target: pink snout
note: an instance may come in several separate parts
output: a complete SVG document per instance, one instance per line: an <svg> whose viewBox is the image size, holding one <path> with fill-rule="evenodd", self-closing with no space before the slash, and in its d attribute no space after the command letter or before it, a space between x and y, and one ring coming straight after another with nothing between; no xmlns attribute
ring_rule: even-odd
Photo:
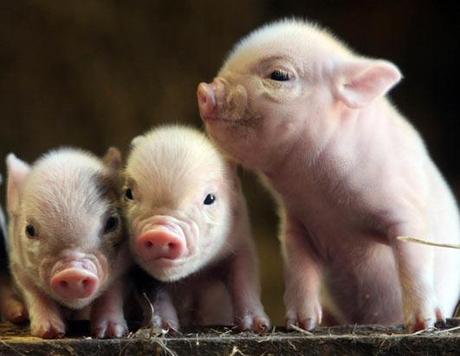
<svg viewBox="0 0 460 356"><path fill-rule="evenodd" d="M200 115L203 120L212 120L216 118L217 105L216 104L216 95L214 85L205 83L200 83L197 90L197 96L198 104Z"/></svg>
<svg viewBox="0 0 460 356"><path fill-rule="evenodd" d="M144 260L154 260L162 258L173 260L177 259L185 254L186 248L184 239L177 235L169 231L162 229L154 229L144 233L137 238L136 245L137 251Z"/></svg>
<svg viewBox="0 0 460 356"><path fill-rule="evenodd" d="M51 287L54 293L65 299L80 299L89 297L95 293L99 283L98 277L92 273L83 269L75 268L67 268L54 275L51 279Z"/></svg>

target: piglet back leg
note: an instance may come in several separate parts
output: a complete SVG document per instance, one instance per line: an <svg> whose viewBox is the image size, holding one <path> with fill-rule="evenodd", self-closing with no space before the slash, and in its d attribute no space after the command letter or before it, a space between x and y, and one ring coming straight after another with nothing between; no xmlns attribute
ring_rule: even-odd
<svg viewBox="0 0 460 356"><path fill-rule="evenodd" d="M0 314L5 316L7 320L13 323L20 323L28 319L28 315L27 308L15 291L8 278L5 274L0 274Z"/></svg>
<svg viewBox="0 0 460 356"><path fill-rule="evenodd" d="M404 222L393 225L389 231L389 235L393 242L393 247L402 289L404 319L406 327L412 331L420 330L433 327L435 322L444 320L444 314L439 305L434 289L434 252L432 247L402 241L397 238L400 236L411 236L425 238L428 234L428 230L423 223L417 224L413 222L409 223Z"/></svg>

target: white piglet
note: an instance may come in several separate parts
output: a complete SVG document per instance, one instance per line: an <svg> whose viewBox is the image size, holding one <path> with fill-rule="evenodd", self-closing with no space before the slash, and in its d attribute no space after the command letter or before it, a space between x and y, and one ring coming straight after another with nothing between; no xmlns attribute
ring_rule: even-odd
<svg viewBox="0 0 460 356"><path fill-rule="evenodd" d="M169 126L155 129L134 139L125 170L126 182L125 192L126 212L130 234L130 245L133 256L142 268L159 281L166 282L165 289L160 289L154 304L155 313L154 322L156 326L178 328L179 321L186 320L188 325L196 325L212 316L204 315L210 305L203 305L218 283L224 284L231 301L228 306L223 298L218 304L221 309L233 310L234 320L240 328L261 331L267 330L270 324L260 301L260 289L257 271L257 260L250 229L246 205L235 170L227 163L204 135L191 128ZM185 304L189 305L188 316L181 315L186 309ZM225 322L222 318L216 322Z"/></svg>
<svg viewBox="0 0 460 356"><path fill-rule="evenodd" d="M31 166L11 154L7 157L8 175L7 208L10 220L9 247L10 267L18 288L26 304L29 313L32 335L47 338L62 337L66 330L63 308L77 310L90 306L90 312L92 333L98 337L121 337L126 331L126 324L123 313L123 298L124 294L123 275L130 263L129 251L120 213L120 192L118 169L122 162L117 149L110 149L105 157L106 163L94 156L83 151L71 149L59 149L48 153Z"/></svg>
<svg viewBox="0 0 460 356"><path fill-rule="evenodd" d="M339 323L371 323L390 324L404 322L410 330L423 329L452 314L460 293L460 255L458 251L431 247L400 241L399 236L411 236L437 242L460 243L459 213L453 195L429 155L419 134L384 95L402 78L398 68L390 62L358 56L329 33L307 22L287 20L263 26L238 43L211 84L201 83L197 91L200 113L210 135L222 150L249 169L258 171L274 192L279 203L282 222L281 242L285 261L285 303L287 310L287 324L297 324L309 330L321 322L324 310Z"/></svg>

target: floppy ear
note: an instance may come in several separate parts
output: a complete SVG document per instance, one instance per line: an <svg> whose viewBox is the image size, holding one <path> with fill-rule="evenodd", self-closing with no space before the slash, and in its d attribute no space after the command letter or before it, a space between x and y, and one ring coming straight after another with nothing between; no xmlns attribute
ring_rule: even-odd
<svg viewBox="0 0 460 356"><path fill-rule="evenodd" d="M10 216L16 214L19 206L20 196L22 192L25 181L30 172L30 165L23 161L17 158L14 154L10 153L6 158L7 170L8 177L7 178L7 209Z"/></svg>
<svg viewBox="0 0 460 356"><path fill-rule="evenodd" d="M112 169L117 171L121 168L122 164L122 155L119 149L115 147L109 147L104 156L103 157L103 161L106 166Z"/></svg>
<svg viewBox="0 0 460 356"><path fill-rule="evenodd" d="M335 74L334 91L337 99L343 101L349 108L360 108L366 106L373 100L386 94L393 86L399 82L402 76L399 70L395 65L388 61L383 60L355 59L343 63L338 66Z"/></svg>

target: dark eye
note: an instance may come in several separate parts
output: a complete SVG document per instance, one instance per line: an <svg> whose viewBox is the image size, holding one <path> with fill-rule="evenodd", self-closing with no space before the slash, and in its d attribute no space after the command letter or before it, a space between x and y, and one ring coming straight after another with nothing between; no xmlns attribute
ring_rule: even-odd
<svg viewBox="0 0 460 356"><path fill-rule="evenodd" d="M276 70L272 72L270 76L270 79L277 81L289 81L290 79L289 73L286 72L281 70Z"/></svg>
<svg viewBox="0 0 460 356"><path fill-rule="evenodd" d="M205 199L203 203L206 205L210 205L214 203L216 199L216 198L214 194L208 194Z"/></svg>
<svg viewBox="0 0 460 356"><path fill-rule="evenodd" d="M107 220L104 229L104 234L106 234L115 231L119 224L119 218L116 216L110 216Z"/></svg>
<svg viewBox="0 0 460 356"><path fill-rule="evenodd" d="M25 229L25 230L27 237L32 238L36 238L37 236L37 232L35 228L32 224L28 224Z"/></svg>
<svg viewBox="0 0 460 356"><path fill-rule="evenodd" d="M132 190L129 188L128 187L125 191L125 195L126 199L131 200L135 199L133 197L133 195Z"/></svg>

